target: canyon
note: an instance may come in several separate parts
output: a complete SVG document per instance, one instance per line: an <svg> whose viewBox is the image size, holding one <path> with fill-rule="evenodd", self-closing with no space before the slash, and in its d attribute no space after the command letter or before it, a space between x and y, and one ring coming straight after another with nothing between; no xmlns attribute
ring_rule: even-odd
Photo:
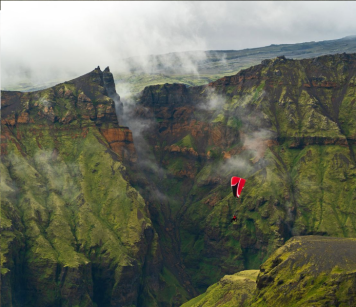
<svg viewBox="0 0 356 307"><path fill-rule="evenodd" d="M114 78L108 67L102 72L99 67L84 76L35 92L1 91L1 215L1 306L179 306L195 297L200 297L216 283L214 291L220 291L221 284L238 285L229 287L230 294L241 287L241 282L247 282L243 302L252 306L269 306L289 277L284 263L298 264L297 241L307 250L309 246L320 251L325 244L353 251L354 242L356 235L356 121L356 54L335 54L308 59L294 60L281 56L203 85L165 84L148 86L141 92L124 100L116 93ZM325 267L320 261L320 270L350 276L328 303L336 299L347 304L347 293L354 291L355 276L344 274L344 265L334 255ZM240 199L232 198L229 179L234 175L246 178L246 184ZM306 281L296 293L308 293L311 283ZM230 223L232 214L237 214L237 222ZM300 272L306 276L310 271Z"/></svg>

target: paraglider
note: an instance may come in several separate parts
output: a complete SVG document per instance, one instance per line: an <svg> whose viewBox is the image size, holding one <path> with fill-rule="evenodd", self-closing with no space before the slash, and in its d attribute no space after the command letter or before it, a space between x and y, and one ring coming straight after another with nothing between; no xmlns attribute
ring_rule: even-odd
<svg viewBox="0 0 356 307"><path fill-rule="evenodd" d="M235 197L239 198L246 181L245 179L238 177L232 177L231 180L231 184L232 190L234 197Z"/></svg>
<svg viewBox="0 0 356 307"><path fill-rule="evenodd" d="M231 179L231 184L232 192L234 196L235 197L239 198L241 194L242 190L244 187L246 180L242 178L233 176ZM235 213L232 219L231 220L231 224L233 221L237 221L237 218Z"/></svg>

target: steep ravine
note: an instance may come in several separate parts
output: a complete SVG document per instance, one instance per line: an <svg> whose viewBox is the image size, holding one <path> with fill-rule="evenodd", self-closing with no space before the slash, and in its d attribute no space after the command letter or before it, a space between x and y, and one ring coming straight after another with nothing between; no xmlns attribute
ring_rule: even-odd
<svg viewBox="0 0 356 307"><path fill-rule="evenodd" d="M341 54L297 61L279 57L204 86L190 87L180 84L169 84L146 87L133 101L122 104L109 69L102 71L98 68L88 74L45 90L30 93L2 92L1 169L2 176L1 273L2 306L178 306L205 290L224 276L248 269L256 269L293 235L318 235L344 237L356 237L356 167L353 153L356 146L356 79L355 75L356 55ZM241 199L232 199L229 181L232 174L248 179ZM230 219L236 212L238 221L231 224Z"/></svg>

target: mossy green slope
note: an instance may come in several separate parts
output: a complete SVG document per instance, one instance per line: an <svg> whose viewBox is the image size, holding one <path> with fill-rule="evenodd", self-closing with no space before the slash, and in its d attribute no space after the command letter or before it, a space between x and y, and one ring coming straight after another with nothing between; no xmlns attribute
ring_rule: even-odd
<svg viewBox="0 0 356 307"><path fill-rule="evenodd" d="M305 70L315 73L317 69L298 61L276 60L259 69L259 80L266 78L263 82L244 87L240 90L235 87L230 92L231 101L224 116L242 118L237 114L242 111L244 123L240 129L248 135L244 145L250 146L255 160L244 159L241 155L234 156L226 164L231 166L230 170L216 166L228 186L227 174L246 176L247 182L240 201L233 200L231 196L225 197L212 208L207 208L206 201L215 196L211 193L200 201L189 205L181 228L182 238L182 251L187 263L193 263L194 255L204 255L204 262L199 262L199 268L196 272L192 265L188 265L197 283L206 282L207 278L200 273L204 268L204 264L220 267L224 273L231 263L237 269L256 268L276 248L292 235L309 234L324 234L335 236L355 237L355 188L356 184L355 161L353 150L355 138L346 136L339 117L343 108L349 104L350 96L355 101L356 95L353 87L355 75L353 69L337 74L349 65L348 61L340 61L332 57L325 57L319 60L325 69L323 73L327 79L338 84L338 89L320 88L318 83L314 85L313 91L306 92L303 88L310 76L303 75ZM249 138L261 143L265 137L257 134L265 128L269 135L274 134L278 141L259 148L249 144ZM238 221L235 225L228 224L233 212L237 213ZM354 107L347 115L347 122L356 116ZM219 86L215 89L223 95L227 86ZM353 123L347 129L354 135ZM317 105L310 106L312 100L317 100ZM230 259L230 254L235 256L234 263ZM212 256L214 249L220 252ZM275 69L282 74L274 75ZM201 211L207 216L202 218ZM198 185L194 192L199 191ZM256 137L253 130L257 131Z"/></svg>
<svg viewBox="0 0 356 307"><path fill-rule="evenodd" d="M182 305L182 307L199 307L206 306L204 307L215 306L222 306L226 307L233 306L248 306L250 300L255 290L256 286L256 281L259 270L248 270L239 272L233 275L227 275L222 278L219 282L209 287L206 292Z"/></svg>
<svg viewBox="0 0 356 307"><path fill-rule="evenodd" d="M305 236L301 237L293 237L271 255L261 266L260 270L241 271L233 275L228 275L209 287L206 292L182 305L182 307L207 306L205 307L222 306L277 307L318 306L354 306L356 302L356 261L354 255L356 251L356 239L315 236Z"/></svg>
<svg viewBox="0 0 356 307"><path fill-rule="evenodd" d="M139 276L146 258L157 237L152 227L143 199L123 178L121 174L123 167L121 163L112 159L107 147L99 143L97 139L102 136L94 129L89 129L86 137L66 146L69 137L56 132L57 152L51 145L45 146L46 142L51 143L53 135L41 136L42 149L36 151L34 155L24 155L14 146L10 150L11 154L3 158L4 171L2 178L6 186L2 193L2 216L8 219L9 225L2 225L5 246L10 244L14 235L18 235L18 240L25 239L22 285L27 293L25 305L30 306L38 306L55 305L61 303L67 306L90 306L93 300L105 306L105 300L114 300L115 296L111 294L125 286L128 293L138 294L139 280L127 285L128 279ZM31 132L22 139L22 152L29 152L26 148L36 148L37 144ZM21 218L21 227L12 232L15 227L11 221L12 208L16 208ZM97 290L93 292L93 287L102 287L102 283L110 283L101 297L95 297ZM6 274L11 274L11 262L5 250L2 258L9 270ZM157 257L157 251L152 250L153 257ZM6 233L9 237L6 244ZM138 298L132 297L133 302ZM18 234L22 227L23 232ZM42 293L39 298L38 292Z"/></svg>
<svg viewBox="0 0 356 307"><path fill-rule="evenodd" d="M250 306L256 307L259 306L288 306L292 307L301 306L354 306L356 303L356 261L354 256L356 251L356 239L334 238L330 238L318 236L307 236L305 237L294 237L274 253L269 258L261 267L261 272L257 279L257 288Z"/></svg>
<svg viewBox="0 0 356 307"><path fill-rule="evenodd" d="M119 155L111 149L100 129L109 127L119 129L112 99L108 97L101 70L97 69L82 77L46 90L29 94L5 92L3 101L1 181L1 274L2 306L130 306L139 304L143 306L157 306L163 304L176 305L188 299L190 295L178 281L172 284L169 270L163 268L158 236L153 227L148 209L142 196L128 183L125 168Z"/></svg>

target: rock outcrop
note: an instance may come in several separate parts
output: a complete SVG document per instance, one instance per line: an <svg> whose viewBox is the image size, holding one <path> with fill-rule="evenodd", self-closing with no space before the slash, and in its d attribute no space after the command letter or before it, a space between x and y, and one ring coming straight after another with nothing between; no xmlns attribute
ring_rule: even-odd
<svg viewBox="0 0 356 307"><path fill-rule="evenodd" d="M98 68L93 71L83 76L48 89L30 93L12 92L2 91L2 124L9 129L17 129L18 126L24 124L31 129L42 126L47 126L51 129L63 130L74 129L82 129L83 133L89 127L95 127L102 131L107 132L104 134L110 138L106 140L110 145L111 149L118 154L124 159L132 162L136 160L136 152L130 132L127 127L120 127L115 109L115 105L117 105L117 110L121 110L120 117L122 114L122 104L119 96L116 92L113 77L108 68L103 72ZM117 139L111 139L109 135L122 136ZM6 152L6 142L2 149Z"/></svg>
<svg viewBox="0 0 356 307"><path fill-rule="evenodd" d="M261 267L257 280L257 288L252 301L251 306L345 306L352 306L356 305L356 258L354 257L356 250L356 239L336 238L332 238L317 236L306 236L304 237L295 237L291 239L282 247L272 254L269 258Z"/></svg>
<svg viewBox="0 0 356 307"><path fill-rule="evenodd" d="M128 127L121 127L119 128L101 128L100 130L103 135L109 144L112 150L120 155L123 159L128 160L132 162L136 162L136 153L131 131L130 131Z"/></svg>
<svg viewBox="0 0 356 307"><path fill-rule="evenodd" d="M182 305L181 307L195 307L202 306L206 307L221 306L227 307L232 306L240 306L238 307L248 306L256 287L256 281L259 270L248 270L239 272L233 275L226 275L218 282L208 288L206 292Z"/></svg>
<svg viewBox="0 0 356 307"><path fill-rule="evenodd" d="M356 261L354 255L356 251L356 239L336 238L317 236L293 237L283 246L274 252L258 270L244 271L223 277L219 282L209 287L206 292L182 305L184 307L203 306L207 307L214 306L247 306L251 307L274 306L278 307L301 306L354 306L356 298Z"/></svg>

